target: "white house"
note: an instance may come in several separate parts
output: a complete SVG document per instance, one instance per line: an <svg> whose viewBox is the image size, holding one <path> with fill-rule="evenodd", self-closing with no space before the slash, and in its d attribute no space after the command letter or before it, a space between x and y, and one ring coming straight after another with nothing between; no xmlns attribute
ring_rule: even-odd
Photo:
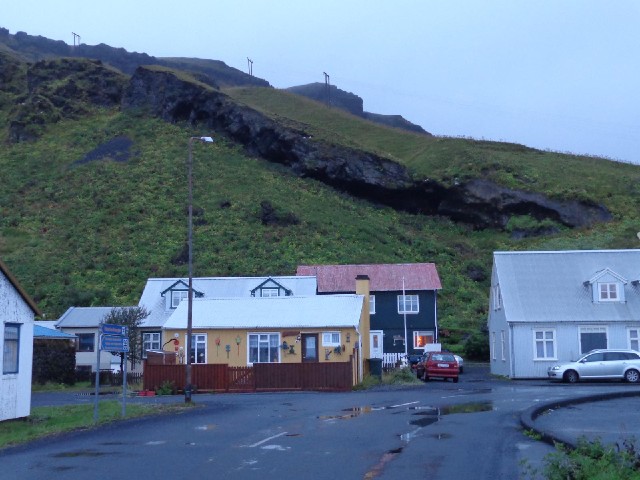
<svg viewBox="0 0 640 480"><path fill-rule="evenodd" d="M0 377L0 421L17 418L30 416L34 317L41 314L34 302L26 293L9 271L5 264L0 261L0 336L3 348L2 367L2 373Z"/></svg>
<svg viewBox="0 0 640 480"><path fill-rule="evenodd" d="M55 327L65 333L73 335L77 338L76 343L76 369L91 372L95 372L97 359L97 351L99 339L99 326L107 315L111 312L113 308L122 308L120 307L70 307L56 322ZM100 351L100 370L108 370L112 368L112 364L120 366L120 357L112 355L109 351Z"/></svg>
<svg viewBox="0 0 640 480"><path fill-rule="evenodd" d="M640 349L640 250L607 250L591 251L572 251L494 252L488 323L489 332L491 373L516 378L547 378L547 368L556 362L574 360L584 353L596 348L623 348Z"/></svg>

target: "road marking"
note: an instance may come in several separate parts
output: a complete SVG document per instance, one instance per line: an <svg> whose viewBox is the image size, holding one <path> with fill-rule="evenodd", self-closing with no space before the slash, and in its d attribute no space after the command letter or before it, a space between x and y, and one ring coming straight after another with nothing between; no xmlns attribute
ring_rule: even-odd
<svg viewBox="0 0 640 480"><path fill-rule="evenodd" d="M274 439L282 436L287 434L287 432L282 432L282 433L275 435L265 439L253 444L248 446L250 448L254 448L258 446L268 442Z"/></svg>
<svg viewBox="0 0 640 480"><path fill-rule="evenodd" d="M387 408L396 408L410 405L420 403L419 401L413 401L415 402L411 402L395 405L393 405Z"/></svg>

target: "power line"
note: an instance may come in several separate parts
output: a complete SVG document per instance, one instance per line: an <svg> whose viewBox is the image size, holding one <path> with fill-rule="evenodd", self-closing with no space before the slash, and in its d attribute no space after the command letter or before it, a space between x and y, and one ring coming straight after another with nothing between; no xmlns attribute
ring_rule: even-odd
<svg viewBox="0 0 640 480"><path fill-rule="evenodd" d="M73 39L73 44L74 48L80 45L80 35L73 32L72 31ZM76 42L77 39L77 44Z"/></svg>
<svg viewBox="0 0 640 480"><path fill-rule="evenodd" d="M248 57L247 56L248 70L248 74L251 76L253 76L253 68L252 70L253 65L253 61Z"/></svg>

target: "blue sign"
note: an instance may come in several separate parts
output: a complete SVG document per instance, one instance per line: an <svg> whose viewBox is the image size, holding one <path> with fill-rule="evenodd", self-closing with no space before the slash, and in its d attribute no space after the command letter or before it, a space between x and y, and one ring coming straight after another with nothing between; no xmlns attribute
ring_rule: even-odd
<svg viewBox="0 0 640 480"><path fill-rule="evenodd" d="M113 335L128 336L128 330L127 326L120 325L114 324L100 324L100 333L106 335Z"/></svg>
<svg viewBox="0 0 640 480"><path fill-rule="evenodd" d="M117 335L100 335L100 349L113 352L129 352L129 338Z"/></svg>

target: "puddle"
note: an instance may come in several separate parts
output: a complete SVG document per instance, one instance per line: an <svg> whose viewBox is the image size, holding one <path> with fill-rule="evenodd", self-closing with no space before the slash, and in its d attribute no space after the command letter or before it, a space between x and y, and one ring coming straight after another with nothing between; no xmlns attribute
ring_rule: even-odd
<svg viewBox="0 0 640 480"><path fill-rule="evenodd" d="M468 402L470 403L465 403L440 407L424 406L426 407L409 407L409 410L417 410L422 412L416 413L416 415L434 415L443 416L452 414L473 413L489 411L493 410L493 402Z"/></svg>
<svg viewBox="0 0 640 480"><path fill-rule="evenodd" d="M207 431L215 429L216 425L210 424L209 425L205 425L199 426L194 429L202 431Z"/></svg>
<svg viewBox="0 0 640 480"><path fill-rule="evenodd" d="M318 419L325 420L332 420L337 419L341 420L353 418L358 417L364 414L370 413L376 411L383 410L391 407L379 407L375 408L370 406L366 406L362 407L355 407L341 410L344 412L350 412L344 415L324 416L319 416Z"/></svg>
<svg viewBox="0 0 640 480"><path fill-rule="evenodd" d="M424 416L426 417L410 421L409 423L416 426L421 427L425 427L432 424L436 423L440 420L440 416Z"/></svg>
<svg viewBox="0 0 640 480"><path fill-rule="evenodd" d="M52 457L57 458L67 458L88 457L98 457L103 456L108 454L105 452L101 452L93 450L78 450L80 451L64 452L60 453L51 455Z"/></svg>
<svg viewBox="0 0 640 480"><path fill-rule="evenodd" d="M433 434L429 437L439 440L449 439L453 436L451 434L445 433L435 433L437 434Z"/></svg>

